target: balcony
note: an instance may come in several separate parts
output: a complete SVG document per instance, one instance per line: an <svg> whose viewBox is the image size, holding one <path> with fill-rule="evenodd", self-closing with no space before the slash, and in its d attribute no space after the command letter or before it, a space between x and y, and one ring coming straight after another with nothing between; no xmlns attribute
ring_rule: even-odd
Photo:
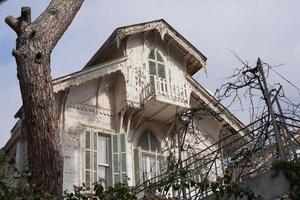
<svg viewBox="0 0 300 200"><path fill-rule="evenodd" d="M150 79L150 84L146 85L142 90L140 100L145 109L146 117L152 119L161 120L165 120L171 116L174 117L176 110L179 112L189 107L190 99L190 91L185 83L176 83L167 81L166 79L160 78L156 76L152 76Z"/></svg>

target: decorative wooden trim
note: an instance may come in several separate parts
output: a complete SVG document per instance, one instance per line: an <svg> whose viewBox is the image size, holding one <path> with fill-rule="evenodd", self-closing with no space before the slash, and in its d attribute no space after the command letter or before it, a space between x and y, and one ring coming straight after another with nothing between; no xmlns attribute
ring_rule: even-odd
<svg viewBox="0 0 300 200"><path fill-rule="evenodd" d="M54 80L52 81L54 94L55 93L57 93L66 89L73 86L77 86L84 83L100 77L106 75L110 74L117 71L121 71L124 75L126 80L125 71L124 69L126 64L127 58L128 57L122 57L124 58L114 60L109 62L103 63L99 65L86 69L74 73Z"/></svg>
<svg viewBox="0 0 300 200"><path fill-rule="evenodd" d="M188 87L190 87L195 94L207 105L214 111L218 113L222 113L219 115L232 127L236 130L238 130L242 129L245 125L238 119L226 108L220 103L218 103L216 99L204 88L199 84L190 76L187 75L186 77L189 85Z"/></svg>
<svg viewBox="0 0 300 200"><path fill-rule="evenodd" d="M68 103L67 106L67 108L72 108L80 111L94 113L92 114L99 115L110 117L114 117L114 116L109 109L105 109L90 105L75 103Z"/></svg>
<svg viewBox="0 0 300 200"><path fill-rule="evenodd" d="M120 46L121 42L126 36L156 29L160 34L162 40L164 40L165 36L165 35L169 35L175 43L176 43L182 48L189 54L193 56L199 61L201 66L204 67L204 68L206 72L206 58L203 58L199 53L195 51L194 47L193 47L176 34L173 30L171 30L169 25L163 21L156 21L152 22L138 25L128 26L130 27L121 28L117 29L116 42L118 47Z"/></svg>

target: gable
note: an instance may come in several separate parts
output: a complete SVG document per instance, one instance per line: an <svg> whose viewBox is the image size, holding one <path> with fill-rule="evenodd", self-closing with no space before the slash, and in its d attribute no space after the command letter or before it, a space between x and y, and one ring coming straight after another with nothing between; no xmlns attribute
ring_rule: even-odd
<svg viewBox="0 0 300 200"><path fill-rule="evenodd" d="M202 68L204 68L206 72L205 66L207 58L172 27L162 19L159 20L133 25L117 28L103 45L90 60L85 66L85 68L91 67L102 62L108 61L106 59L119 57L127 55L126 49L127 41L131 36L138 34L142 35L146 38L149 33L153 33L159 35L160 39L172 49L177 49L181 54L187 67L187 72L192 75Z"/></svg>

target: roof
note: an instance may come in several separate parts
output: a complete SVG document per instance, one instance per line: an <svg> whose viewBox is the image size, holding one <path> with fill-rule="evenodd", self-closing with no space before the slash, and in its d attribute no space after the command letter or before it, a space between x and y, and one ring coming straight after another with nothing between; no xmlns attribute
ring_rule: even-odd
<svg viewBox="0 0 300 200"><path fill-rule="evenodd" d="M191 58L194 69L192 71L191 76L200 69L202 68L206 71L205 65L206 65L207 58L195 47L178 32L169 24L163 19L158 20L150 21L148 22L130 25L117 28L88 62L84 68L93 66L95 61L110 45L115 43L119 47L123 39L129 36L134 34L141 33L153 30L157 30L160 34L162 39L168 37L175 44L185 52L187 58Z"/></svg>
<svg viewBox="0 0 300 200"><path fill-rule="evenodd" d="M125 37L133 34L140 33L151 30L158 30L162 38L169 37L173 40L184 49L188 55L194 56L200 63L199 68L204 67L207 59L204 55L191 44L188 41L163 19L121 27L117 28L85 66L82 70L78 71L56 79L52 80L53 88L54 93L57 93L73 86L76 86L86 82L110 73L123 69L128 57L123 57L112 60L96 65L92 65L93 61L99 55L105 50L107 46L114 42L118 45L121 41ZM220 104L212 104L212 102L216 102L215 98L205 89L191 77L187 75L187 78L190 82L193 87L198 91L198 95L203 98L208 105L212 107L216 107L215 109L219 111L222 110L226 113L222 116L229 124L229 121L233 121L235 125L235 129L239 129L244 126L231 112L226 109ZM20 109L15 116L15 118L20 117L23 109Z"/></svg>

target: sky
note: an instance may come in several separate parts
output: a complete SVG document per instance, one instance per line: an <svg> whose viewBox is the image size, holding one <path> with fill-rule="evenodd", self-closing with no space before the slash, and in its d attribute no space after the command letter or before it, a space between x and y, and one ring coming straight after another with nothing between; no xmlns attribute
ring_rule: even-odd
<svg viewBox="0 0 300 200"><path fill-rule="evenodd" d="M211 91L215 91L222 83L226 82L225 78L231 75L234 69L241 66L240 62L236 59L232 52L236 52L242 59L254 64L259 56L265 62L275 65L282 65L275 69L296 86L300 88L300 1L296 0L253 0L249 1L243 0L190 0L186 1L175 0L86 0L76 17L53 51L51 61L52 77L56 78L81 69L113 31L117 27L159 19L163 18L207 57L208 78L202 70L194 76L198 82ZM9 15L19 17L21 6L32 6L32 21L44 10L50 1L46 0L9 0L0 5L0 134L0 148L6 143L10 136L10 131L16 121L13 116L22 104L18 82L16 75L16 66L15 61L10 52L15 45L16 34L4 23L4 18ZM268 82L281 82L286 89L286 95L295 102L300 102L299 91L278 76L272 75ZM245 122L248 118L246 110L233 112Z"/></svg>

